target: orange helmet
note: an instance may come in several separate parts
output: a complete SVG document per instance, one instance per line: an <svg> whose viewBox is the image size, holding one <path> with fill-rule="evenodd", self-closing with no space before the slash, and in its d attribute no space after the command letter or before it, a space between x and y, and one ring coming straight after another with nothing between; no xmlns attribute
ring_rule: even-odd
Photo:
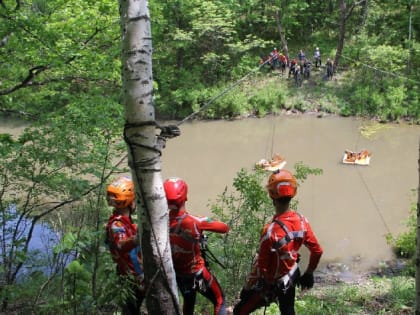
<svg viewBox="0 0 420 315"><path fill-rule="evenodd" d="M278 199L284 197L288 197L292 198L296 195L297 189L297 183L296 179L292 174L292 173L287 170L282 169L277 172L275 172L270 176L268 181L267 188L269 194L272 199Z"/></svg>
<svg viewBox="0 0 420 315"><path fill-rule="evenodd" d="M180 178L173 177L175 178L170 178L165 181L163 185L168 203L169 204L173 204L177 206L178 207L182 205L187 199L188 187L185 181Z"/></svg>
<svg viewBox="0 0 420 315"><path fill-rule="evenodd" d="M107 201L109 206L113 206L117 209L122 209L128 207L134 208L133 202L135 194L133 181L128 177L124 176L116 179L110 184L108 185L107 190Z"/></svg>

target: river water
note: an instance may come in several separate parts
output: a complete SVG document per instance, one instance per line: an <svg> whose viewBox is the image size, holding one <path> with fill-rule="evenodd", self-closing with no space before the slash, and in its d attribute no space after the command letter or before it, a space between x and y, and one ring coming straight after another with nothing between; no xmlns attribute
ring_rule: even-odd
<svg viewBox="0 0 420 315"><path fill-rule="evenodd" d="M168 141L162 157L162 173L163 177L176 176L183 177L189 184L188 210L195 214L210 214L207 205L223 192L226 186L231 187L233 178L241 168L252 169L255 163L263 158L269 159L275 152L286 158L288 169L293 169L294 164L300 161L311 167L322 168L322 176L311 176L298 188L299 211L308 218L324 250L323 266L339 262L345 264L345 268L364 269L374 267L393 257L385 238L388 233L395 235L407 229L404 221L408 218L410 206L417 201L419 144L420 126L401 124L383 125L373 134L366 136L360 131L362 127L372 131L378 125L362 119L327 116L322 118L306 115L280 116L232 121L193 122L181 125L181 136ZM345 165L341 163L345 149L356 151L367 148L372 154L370 166Z"/></svg>
<svg viewBox="0 0 420 315"><path fill-rule="evenodd" d="M384 125L368 137L361 133L362 126L372 130L374 123L366 120L331 116L319 118L315 115L286 115L230 121L211 121L189 122L181 125L181 136L169 140L161 158L163 177L176 176L184 178L189 183L188 209L191 213L199 215L210 215L208 206L226 187L230 187L237 172L242 168L251 170L256 162L263 158L269 159L276 152L287 160L286 168L293 169L294 163L301 162L313 168L320 168L324 171L322 176L311 176L298 188L299 211L308 218L324 250L322 261L324 267L337 262L345 264L347 268L359 270L377 266L382 262L393 257L385 238L388 233L395 235L406 230L405 221L408 217L411 205L417 202L418 170L420 126L401 124ZM355 151L366 149L373 153L369 166L345 165L341 163L345 148ZM0 120L0 132L19 133L24 125L14 121Z"/></svg>

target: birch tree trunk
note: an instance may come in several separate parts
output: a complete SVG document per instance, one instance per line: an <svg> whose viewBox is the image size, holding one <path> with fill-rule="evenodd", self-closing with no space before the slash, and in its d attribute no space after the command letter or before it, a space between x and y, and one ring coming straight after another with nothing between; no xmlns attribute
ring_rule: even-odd
<svg viewBox="0 0 420 315"><path fill-rule="evenodd" d="M129 163L136 188L136 198L140 232L147 289L146 302L147 309L149 314L180 314L175 275L171 257L168 228L168 217L167 204L161 176L160 161L161 147L156 132L155 112L153 102L152 47L152 40L149 9L147 0L120 0L119 4L121 24L122 48L121 46L122 78L126 120L124 134L128 149Z"/></svg>

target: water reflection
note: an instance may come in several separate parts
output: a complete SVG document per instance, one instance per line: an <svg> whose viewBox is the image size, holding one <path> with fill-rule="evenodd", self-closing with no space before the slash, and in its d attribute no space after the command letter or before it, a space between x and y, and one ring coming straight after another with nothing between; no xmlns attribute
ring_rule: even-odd
<svg viewBox="0 0 420 315"><path fill-rule="evenodd" d="M60 242L61 236L59 232L55 231L45 222L36 223L33 227L32 235L30 235L30 231L32 223L30 218L20 218L14 206L1 212L0 219L1 230L0 241L2 245L0 248L0 264L3 264L2 257L6 257L13 251L14 255L18 252L24 250L24 244L30 236L26 258L18 273L18 280L34 272L41 272L47 275L52 274L53 270L56 266L53 262L53 248ZM14 271L18 264L17 259L12 268Z"/></svg>

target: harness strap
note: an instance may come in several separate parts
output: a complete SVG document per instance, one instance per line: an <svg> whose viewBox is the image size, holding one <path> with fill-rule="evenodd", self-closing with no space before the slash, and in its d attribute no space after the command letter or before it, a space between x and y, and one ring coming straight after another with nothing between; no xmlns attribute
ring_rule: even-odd
<svg viewBox="0 0 420 315"><path fill-rule="evenodd" d="M274 251L280 248L289 243L295 239L300 238L304 238L306 232L304 228L304 224L302 216L298 213L297 213L300 219L301 226L301 230L297 231L290 231L287 227L282 221L276 219L272 221L278 224L283 229L286 234L283 238L273 244L273 251Z"/></svg>
<svg viewBox="0 0 420 315"><path fill-rule="evenodd" d="M280 278L279 277L278 282L282 283L285 286L283 287L287 287L290 281L292 276L293 276L296 271L298 267L298 265L295 261L295 263L288 273Z"/></svg>
<svg viewBox="0 0 420 315"><path fill-rule="evenodd" d="M188 241L195 243L200 242L187 233L183 232L181 229L181 225L182 221L187 215L187 213L186 213L181 216L176 218L177 222L177 224L175 228L170 228L170 233L173 233L178 235Z"/></svg>

